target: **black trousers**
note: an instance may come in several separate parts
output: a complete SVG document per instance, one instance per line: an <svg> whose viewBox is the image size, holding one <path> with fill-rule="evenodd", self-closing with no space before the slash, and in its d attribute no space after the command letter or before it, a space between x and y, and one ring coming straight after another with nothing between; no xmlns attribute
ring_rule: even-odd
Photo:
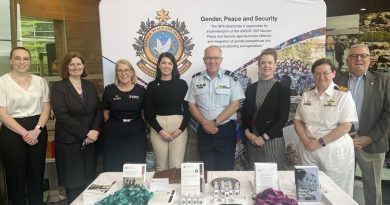
<svg viewBox="0 0 390 205"><path fill-rule="evenodd" d="M200 156L203 162L204 162L205 170L212 171L226 171L233 170L234 166L234 160L236 144L236 136L237 138L236 130L235 121L232 120L228 122L217 127L219 131L215 134L208 134L203 131L202 126L198 126L198 148Z"/></svg>
<svg viewBox="0 0 390 205"><path fill-rule="evenodd" d="M28 205L41 205L43 202L43 183L45 163L45 157L47 141L47 132L46 127L42 130L38 138L38 143L32 146L25 143L22 137L8 128L3 124L0 131L0 151L5 171L7 187L8 197L10 200L12 205L26 205L26 195L28 200ZM36 116L14 119L23 127L28 130L34 129L39 119L39 115Z"/></svg>

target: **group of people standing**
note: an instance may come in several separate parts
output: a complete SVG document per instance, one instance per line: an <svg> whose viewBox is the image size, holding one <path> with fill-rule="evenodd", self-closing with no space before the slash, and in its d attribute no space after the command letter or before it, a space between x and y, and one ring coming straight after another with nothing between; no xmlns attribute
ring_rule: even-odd
<svg viewBox="0 0 390 205"><path fill-rule="evenodd" d="M250 85L244 93L238 80L231 71L221 69L222 51L217 45L205 48L203 61L207 70L194 74L189 86L180 77L175 57L170 53L162 53L158 59L155 80L149 83L146 89L137 83L135 70L129 61L122 59L115 63L115 83L105 87L101 102L94 85L83 78L87 75L84 58L78 52L70 52L64 58L59 75L63 80L53 84L50 89L44 79L27 73L31 60L30 51L20 46L10 52L11 71L0 77L0 119L3 123L0 132L0 152L5 169L9 199L13 205L26 204L26 195L29 205L42 204L42 191L47 133L45 126L52 108L56 118L55 131L55 155L59 185L66 188L67 200L72 202L95 177L97 157L97 141L101 140L103 151L103 171L121 171L125 162L141 163L145 162L148 141L145 125L145 120L151 125L150 138L156 157L156 170L160 171L180 166L184 159L188 136L186 128L191 116L198 122L198 150L206 170L233 170L236 140L236 112L241 111L249 162L253 170L253 162L276 162L279 169L286 169L285 143L282 130L287 121L290 110L290 89L274 78L277 62L277 52L273 49L265 49L258 57L259 81ZM316 165L349 195L353 194L354 163L355 155L363 174L363 181L366 204L381 204L381 187L380 180L385 152L389 150L388 141L390 122L390 81L388 75L368 71L369 51L365 45L352 46L347 61L351 71L334 82L336 75L334 65L328 59L318 59L311 67L317 86L304 93L296 111L294 126L300 139L299 155L303 164Z"/></svg>

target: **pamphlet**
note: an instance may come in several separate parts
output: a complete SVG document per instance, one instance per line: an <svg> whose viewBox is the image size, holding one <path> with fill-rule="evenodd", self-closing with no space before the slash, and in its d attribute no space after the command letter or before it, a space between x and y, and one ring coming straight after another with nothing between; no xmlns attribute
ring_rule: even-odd
<svg viewBox="0 0 390 205"><path fill-rule="evenodd" d="M321 201L321 193L319 183L319 173L318 175L319 170L317 166L295 166L295 178L296 192L297 200L300 201Z"/></svg>
<svg viewBox="0 0 390 205"><path fill-rule="evenodd" d="M128 188L135 185L139 185L144 186L146 178L146 164L133 164L127 163L123 165L123 186L124 188Z"/></svg>
<svg viewBox="0 0 390 205"><path fill-rule="evenodd" d="M256 194L260 193L264 190L268 188L278 189L278 183L277 164L275 163L256 163L254 164L255 176L255 190Z"/></svg>
<svg viewBox="0 0 390 205"><path fill-rule="evenodd" d="M181 166L181 195L186 194L197 195L201 193L204 193L205 182L204 173L204 164L202 163L182 163Z"/></svg>
<svg viewBox="0 0 390 205"><path fill-rule="evenodd" d="M83 198L84 202L89 202L93 203L99 201L104 198L108 196L113 193L116 189L116 181L113 182L109 184L105 182L99 181L94 181L93 183L89 185L87 189L83 192Z"/></svg>

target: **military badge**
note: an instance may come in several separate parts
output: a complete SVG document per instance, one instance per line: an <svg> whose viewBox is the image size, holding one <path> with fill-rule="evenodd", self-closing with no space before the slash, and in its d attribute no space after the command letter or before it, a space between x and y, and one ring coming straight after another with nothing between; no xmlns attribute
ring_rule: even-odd
<svg viewBox="0 0 390 205"><path fill-rule="evenodd" d="M158 23L153 20L147 19L147 21L141 23L140 28L137 33L140 34L135 40L133 47L136 52L136 54L141 60L136 64L143 72L152 77L156 76L157 61L160 54L166 52L170 52L175 56L180 74L185 73L190 67L192 63L188 59L195 45L191 43L192 38L185 36L190 33L186 28L185 22L181 22L177 19L170 22L167 21L170 19L169 12L162 9L160 11L156 11L157 15L155 18L158 22Z"/></svg>
<svg viewBox="0 0 390 205"><path fill-rule="evenodd" d="M337 85L334 87L337 91L338 90L342 92L347 92L350 90L346 87L341 86Z"/></svg>
<svg viewBox="0 0 390 205"><path fill-rule="evenodd" d="M121 100L121 97L119 95L115 95L113 99L114 101L119 100Z"/></svg>
<svg viewBox="0 0 390 205"><path fill-rule="evenodd" d="M335 101L332 99L328 99L330 100L326 101L326 104L323 105L326 107L332 107L336 106Z"/></svg>

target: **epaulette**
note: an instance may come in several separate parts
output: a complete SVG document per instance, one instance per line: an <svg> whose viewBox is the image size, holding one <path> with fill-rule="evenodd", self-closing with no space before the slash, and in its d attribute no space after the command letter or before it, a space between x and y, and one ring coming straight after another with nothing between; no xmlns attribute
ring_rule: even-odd
<svg viewBox="0 0 390 205"><path fill-rule="evenodd" d="M337 86L334 86L334 89L338 90L342 92L347 92L350 90L346 87L342 87L344 86L335 85Z"/></svg>
<svg viewBox="0 0 390 205"><path fill-rule="evenodd" d="M108 88L115 85L115 83L111 83L113 84L106 85L105 88Z"/></svg>
<svg viewBox="0 0 390 205"><path fill-rule="evenodd" d="M193 78L202 74L202 72L199 72L195 74L191 77Z"/></svg>
<svg viewBox="0 0 390 205"><path fill-rule="evenodd" d="M136 83L135 84L135 88L137 86L143 89L146 89L147 87L143 85Z"/></svg>
<svg viewBox="0 0 390 205"><path fill-rule="evenodd" d="M238 79L233 72L229 71L230 70L225 70L224 74L229 76L233 78L234 81L237 81Z"/></svg>
<svg viewBox="0 0 390 205"><path fill-rule="evenodd" d="M309 91L315 89L315 86L311 88L307 88L304 92Z"/></svg>

